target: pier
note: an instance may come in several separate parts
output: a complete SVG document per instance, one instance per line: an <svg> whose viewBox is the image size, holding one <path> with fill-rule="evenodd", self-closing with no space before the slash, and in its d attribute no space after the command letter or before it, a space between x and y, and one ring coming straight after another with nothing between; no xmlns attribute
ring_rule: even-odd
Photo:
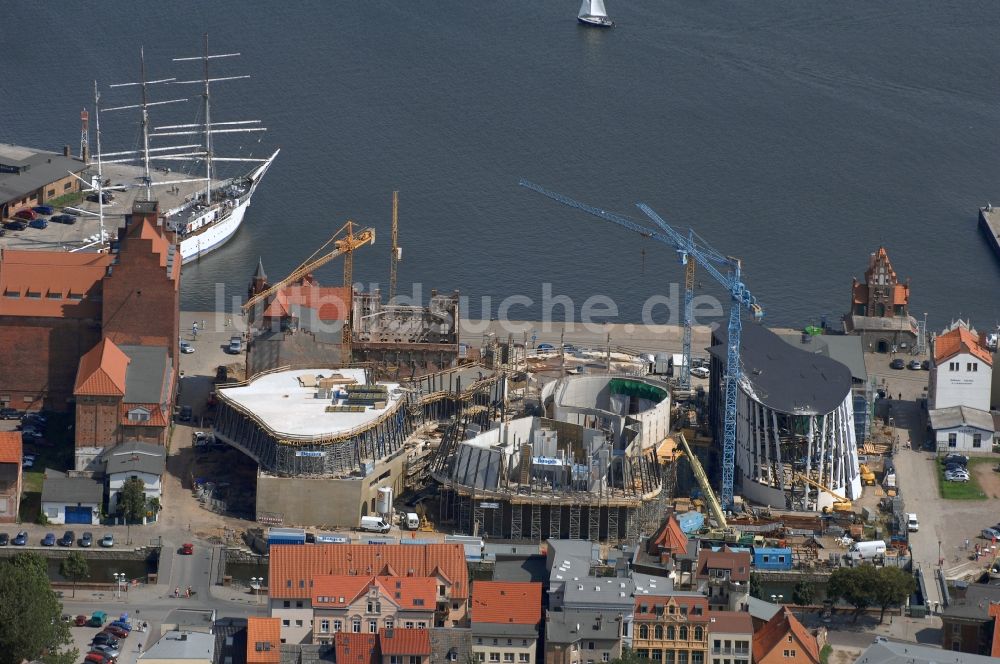
<svg viewBox="0 0 1000 664"><path fill-rule="evenodd" d="M1000 211L989 205L980 209L979 216L979 223L980 227L987 236L987 240L993 250L1000 259Z"/></svg>

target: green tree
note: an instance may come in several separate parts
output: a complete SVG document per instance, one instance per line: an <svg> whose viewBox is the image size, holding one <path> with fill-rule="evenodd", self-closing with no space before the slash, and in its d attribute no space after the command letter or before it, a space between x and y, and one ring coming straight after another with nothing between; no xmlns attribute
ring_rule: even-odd
<svg viewBox="0 0 1000 664"><path fill-rule="evenodd" d="M611 664L644 664L649 661L645 658L641 657L632 650L626 647L624 648L620 657L612 660Z"/></svg>
<svg viewBox="0 0 1000 664"><path fill-rule="evenodd" d="M814 584L808 581L802 580L797 583L793 589L792 598L793 603L797 605L806 606L812 605L815 599L815 588Z"/></svg>
<svg viewBox="0 0 1000 664"><path fill-rule="evenodd" d="M33 554L20 554L9 560L0 562L0 656L0 664L17 664L39 658L47 664L71 664L77 659L78 651L71 647L71 637L68 625L61 620L62 606L52 590L47 576L45 559Z"/></svg>
<svg viewBox="0 0 1000 664"><path fill-rule="evenodd" d="M146 500L144 483L139 477L132 477L125 481L120 492L118 505L119 513L124 516L127 527L127 543L131 545L130 526L132 522L140 522L146 512Z"/></svg>
<svg viewBox="0 0 1000 664"><path fill-rule="evenodd" d="M753 598L762 599L762 589L759 574L751 571L749 583L749 593Z"/></svg>
<svg viewBox="0 0 1000 664"><path fill-rule="evenodd" d="M74 599L77 582L89 578L89 564L86 558L79 552L73 551L60 562L60 575L73 582L73 595Z"/></svg>
<svg viewBox="0 0 1000 664"><path fill-rule="evenodd" d="M855 609L853 620L856 621L859 615L868 607L875 603L874 590L878 582L878 572L871 564L864 564L859 566L836 569L831 576L828 586L828 595L839 598L852 605Z"/></svg>
<svg viewBox="0 0 1000 664"><path fill-rule="evenodd" d="M883 621L885 612L890 606L899 606L914 592L916 585L912 575L897 567L885 567L878 571L878 581L873 591L874 603L880 606L880 625Z"/></svg>

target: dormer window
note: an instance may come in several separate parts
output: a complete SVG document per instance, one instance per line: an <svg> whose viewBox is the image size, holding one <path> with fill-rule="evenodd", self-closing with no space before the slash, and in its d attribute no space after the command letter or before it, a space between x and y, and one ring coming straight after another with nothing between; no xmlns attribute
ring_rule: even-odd
<svg viewBox="0 0 1000 664"><path fill-rule="evenodd" d="M146 422L150 420L150 411L147 409L138 407L128 411L128 420L131 422Z"/></svg>

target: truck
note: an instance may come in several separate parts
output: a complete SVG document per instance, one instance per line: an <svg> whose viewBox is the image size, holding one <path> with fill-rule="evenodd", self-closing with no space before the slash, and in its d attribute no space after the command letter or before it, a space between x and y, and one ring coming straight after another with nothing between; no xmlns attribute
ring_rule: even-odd
<svg viewBox="0 0 1000 664"><path fill-rule="evenodd" d="M876 540L872 541L859 541L852 544L849 550L849 555L851 559L856 561L865 560L870 560L880 555L884 555L887 547L885 541L881 540Z"/></svg>
<svg viewBox="0 0 1000 664"><path fill-rule="evenodd" d="M390 525L384 521L381 517L375 516L362 516L359 525L359 530L370 532L387 533L390 529Z"/></svg>

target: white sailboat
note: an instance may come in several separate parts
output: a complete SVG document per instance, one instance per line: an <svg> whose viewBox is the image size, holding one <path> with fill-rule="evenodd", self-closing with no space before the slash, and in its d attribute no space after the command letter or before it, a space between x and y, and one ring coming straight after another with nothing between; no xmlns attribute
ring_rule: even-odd
<svg viewBox="0 0 1000 664"><path fill-rule="evenodd" d="M604 0L582 0L581 7L578 16L578 21L583 24L598 27L614 27L614 22L608 17L604 2Z"/></svg>
<svg viewBox="0 0 1000 664"><path fill-rule="evenodd" d="M246 75L209 78L209 63L214 59L236 57L239 53L209 54L206 34L203 55L174 59L175 62L196 61L202 64L203 76L199 79L179 81L174 78L146 81L144 61L141 67L140 82L114 85L110 87L140 86L142 100L139 104L102 109L108 111L141 109L142 151L130 151L104 154L106 164L142 160L144 185L148 199L154 199L152 188L160 186L173 187L182 182L204 182L204 191L165 211L167 225L174 232L183 263L190 262L219 247L233 236L240 226L255 189L278 154L278 149L267 158L219 157L213 152L212 139L215 134L265 132L259 120L216 122L211 118L210 83L250 78ZM183 102L187 99L150 102L147 98L147 86L156 84L195 84L202 87L203 121L191 124L150 127L148 108L153 106ZM156 169L150 165L154 161L201 161L205 168L204 176L185 179L152 180ZM215 178L215 162L248 162L257 164L248 174L219 182ZM187 136L204 143L150 148L150 138Z"/></svg>

